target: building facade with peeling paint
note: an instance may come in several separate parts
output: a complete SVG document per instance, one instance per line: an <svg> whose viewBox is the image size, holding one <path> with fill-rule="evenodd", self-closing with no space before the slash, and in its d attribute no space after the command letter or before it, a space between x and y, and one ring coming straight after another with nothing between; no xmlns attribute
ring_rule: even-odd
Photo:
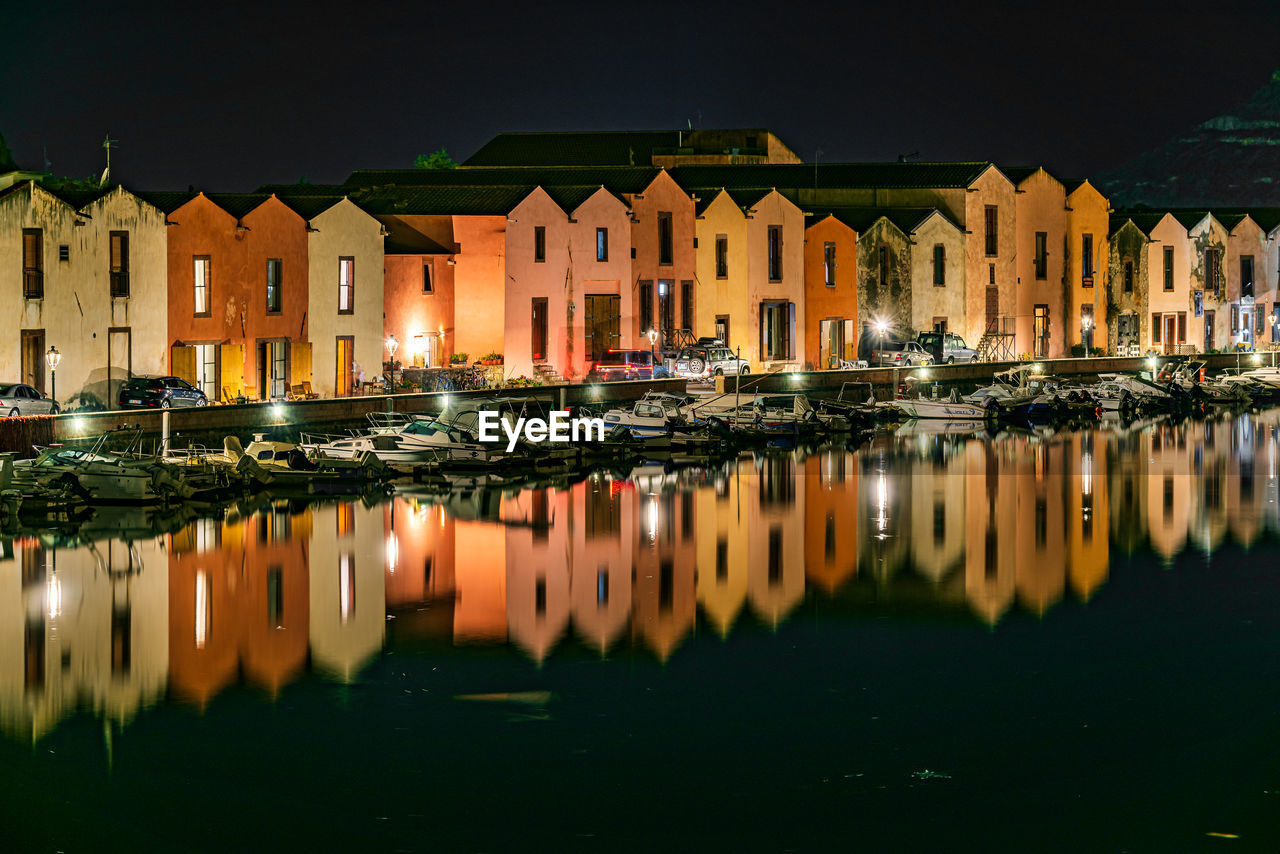
<svg viewBox="0 0 1280 854"><path fill-rule="evenodd" d="M114 407L121 383L134 374L162 374L167 363L163 314L156 309L166 302L166 231L163 211L119 186L87 194L55 193L32 181L22 181L0 193L0 312L14 320L13 333L0 349L0 382L25 382L50 395L55 382L46 365L46 353L53 347L62 355L56 373L56 397L64 406Z"/></svg>

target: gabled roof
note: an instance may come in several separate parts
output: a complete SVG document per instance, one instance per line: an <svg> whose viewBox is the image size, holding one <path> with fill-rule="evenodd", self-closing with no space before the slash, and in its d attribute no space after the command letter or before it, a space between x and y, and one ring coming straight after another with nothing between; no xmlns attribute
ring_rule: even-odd
<svg viewBox="0 0 1280 854"><path fill-rule="evenodd" d="M507 215L534 190L536 185L514 186L430 186L412 187L394 186L363 192L358 195L358 205L375 216L387 215Z"/></svg>
<svg viewBox="0 0 1280 854"><path fill-rule="evenodd" d="M954 227L960 229L956 222L942 210L932 207L861 207L853 206L839 207L805 206L805 211L810 211L815 221L820 221L830 215L849 226L861 235L883 217L905 234L912 234L926 221L936 214Z"/></svg>
<svg viewBox="0 0 1280 854"><path fill-rule="evenodd" d="M346 194L347 190L344 185L334 184L264 184L253 192L260 193L275 194L280 197L289 196L318 195L334 195L341 196Z"/></svg>
<svg viewBox="0 0 1280 854"><path fill-rule="evenodd" d="M184 205L196 196L197 192L193 190L185 191L136 191L135 195L151 204L158 209L167 214L171 213Z"/></svg>
<svg viewBox="0 0 1280 854"><path fill-rule="evenodd" d="M717 188L696 188L690 191L698 198L695 207L695 215L700 217L721 194L727 195L733 203L745 213L750 212L765 198L774 192L774 188L736 188L728 189L721 187Z"/></svg>
<svg viewBox="0 0 1280 854"><path fill-rule="evenodd" d="M954 162L770 164L758 165L692 165L678 166L671 170L672 177L683 187L710 187L747 188L772 187L784 192L797 189L830 188L966 188L993 164L985 161L958 161Z"/></svg>
<svg viewBox="0 0 1280 854"><path fill-rule="evenodd" d="M410 224L393 215L383 215L375 217L383 226L387 233L384 249L386 255L430 255L453 254L453 249L440 244Z"/></svg>
<svg viewBox="0 0 1280 854"><path fill-rule="evenodd" d="M461 168L445 170L410 169L406 170L356 170L348 178L344 186L381 189L391 186L411 187L432 186L541 186L547 189L563 186L598 188L604 186L616 193L641 193L650 185L662 170L656 167L546 167Z"/></svg>
<svg viewBox="0 0 1280 854"><path fill-rule="evenodd" d="M547 194L570 216L589 199L602 190L608 192L626 207L630 208L625 199L602 186L562 186L542 187Z"/></svg>
<svg viewBox="0 0 1280 854"><path fill-rule="evenodd" d="M1003 172L1016 187L1034 174L1042 169L1040 166L1008 166L1002 165L998 168Z"/></svg>
<svg viewBox="0 0 1280 854"><path fill-rule="evenodd" d="M1154 229L1167 214L1163 211L1120 209L1112 212L1109 217L1109 235L1115 235L1127 222L1131 222L1145 235L1149 237Z"/></svg>
<svg viewBox="0 0 1280 854"><path fill-rule="evenodd" d="M675 148L682 143L681 131L561 132L499 133L464 162L466 166L557 166L592 165L638 166L650 164L654 148Z"/></svg>
<svg viewBox="0 0 1280 854"><path fill-rule="evenodd" d="M292 195L276 194L281 202L308 221L342 201L346 196L341 193L336 194Z"/></svg>
<svg viewBox="0 0 1280 854"><path fill-rule="evenodd" d="M206 197L217 206L239 220L271 198L270 194L258 193L206 193Z"/></svg>

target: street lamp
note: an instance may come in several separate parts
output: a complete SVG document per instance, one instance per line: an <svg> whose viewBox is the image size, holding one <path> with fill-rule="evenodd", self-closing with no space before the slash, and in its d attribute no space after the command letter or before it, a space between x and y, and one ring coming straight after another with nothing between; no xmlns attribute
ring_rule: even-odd
<svg viewBox="0 0 1280 854"><path fill-rule="evenodd" d="M394 390L395 374L394 376L395 366L394 357L398 347L398 343L393 333L386 338L386 345L389 355L388 363L389 367L388 373L390 386L389 392L394 394Z"/></svg>
<svg viewBox="0 0 1280 854"><path fill-rule="evenodd" d="M62 357L55 347L51 346L45 355L46 363L50 370L51 378L51 398L56 401L56 370L60 362Z"/></svg>
<svg viewBox="0 0 1280 854"><path fill-rule="evenodd" d="M656 329L651 329L646 333L651 346L651 356L655 365L657 361L655 349L656 348L656 344L659 334Z"/></svg>
<svg viewBox="0 0 1280 854"><path fill-rule="evenodd" d="M1082 338L1085 349L1085 356L1091 355L1092 345L1092 337L1091 333L1094 323L1092 317L1086 315L1081 318Z"/></svg>

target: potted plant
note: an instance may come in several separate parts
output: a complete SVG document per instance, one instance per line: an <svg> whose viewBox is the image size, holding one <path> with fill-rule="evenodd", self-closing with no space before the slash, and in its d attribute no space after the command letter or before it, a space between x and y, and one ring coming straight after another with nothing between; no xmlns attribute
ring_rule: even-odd
<svg viewBox="0 0 1280 854"><path fill-rule="evenodd" d="M488 366L495 365L501 365L503 361L502 353L492 352L482 356L481 361L482 365Z"/></svg>
<svg viewBox="0 0 1280 854"><path fill-rule="evenodd" d="M450 358L450 365L463 365L467 363L468 359L468 354L464 353L453 353Z"/></svg>

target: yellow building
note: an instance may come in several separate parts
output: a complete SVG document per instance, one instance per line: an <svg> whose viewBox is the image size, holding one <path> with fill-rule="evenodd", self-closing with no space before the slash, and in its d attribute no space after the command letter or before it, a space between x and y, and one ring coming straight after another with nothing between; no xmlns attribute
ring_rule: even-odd
<svg viewBox="0 0 1280 854"><path fill-rule="evenodd" d="M1085 344L1092 347L1105 348L1109 339L1106 290L1109 273L1109 260L1110 208L1108 200L1088 181L1066 181L1067 233L1065 260L1066 306L1065 329L1069 345Z"/></svg>

